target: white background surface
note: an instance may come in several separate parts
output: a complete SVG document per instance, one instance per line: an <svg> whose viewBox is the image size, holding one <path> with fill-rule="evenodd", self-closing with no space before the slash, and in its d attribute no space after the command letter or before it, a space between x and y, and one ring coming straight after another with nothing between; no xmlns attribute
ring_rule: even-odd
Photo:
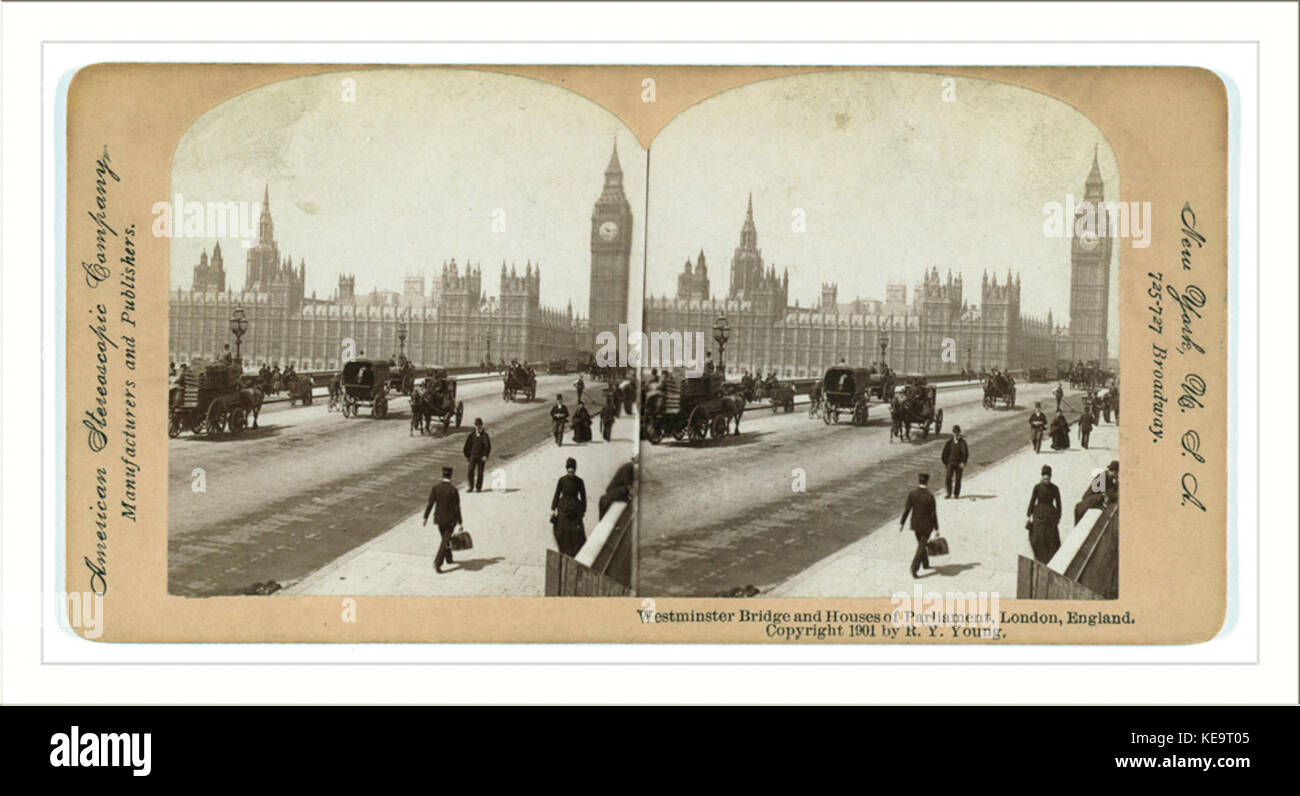
<svg viewBox="0 0 1300 796"><path fill-rule="evenodd" d="M1296 446L1296 6L1289 5L1027 6L996 10L978 5L897 7L666 6L470 8L326 5L92 5L79 7L3 6L3 412L3 528L0 698L7 702L421 702L433 695L427 663L437 663L479 701L754 701L889 702L911 700L990 702L1293 702L1297 699ZM54 192L54 98L61 74L103 60L576 63L1110 64L1206 66L1231 81L1234 118L1236 336L1234 342L1236 436L1235 619L1230 630L1208 644L1176 647L950 647L373 645L111 645L82 642L58 627L53 596L42 596L41 583L57 588L54 492L63 457L55 447ZM924 678L951 683L949 664L982 662L978 690L898 689L898 683ZM408 39L418 37L490 43L288 44L285 39ZM907 667L822 666L810 672L742 664L904 662ZM685 37L714 43L582 44L599 39L664 40ZM1128 42L1013 44L1010 39L1051 40L1064 37L1093 42L1124 35ZM256 35L278 44L195 43L197 35L214 42ZM822 44L811 41L885 38L898 42ZM54 42L133 39L133 45ZM1061 688L1084 681L1105 683L1104 689ZM534 663L500 671L484 662ZM32 386L40 372L44 397L38 402ZM524 39L559 39L566 44L520 43ZM1104 672L1088 672L1081 664L1104 662ZM722 44L724 37L770 43ZM1269 356L1257 371L1261 341ZM921 43L981 39L987 43Z"/></svg>

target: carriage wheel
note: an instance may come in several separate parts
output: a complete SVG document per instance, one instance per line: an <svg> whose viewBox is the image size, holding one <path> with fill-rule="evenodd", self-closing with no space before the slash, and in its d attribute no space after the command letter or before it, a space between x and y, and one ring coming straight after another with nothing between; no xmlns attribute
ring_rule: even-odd
<svg viewBox="0 0 1300 796"><path fill-rule="evenodd" d="M372 407L372 417L379 419L382 419L386 417L388 408L386 398L380 397L374 400Z"/></svg>
<svg viewBox="0 0 1300 796"><path fill-rule="evenodd" d="M662 441L664 434L661 424L653 418L644 424L642 433L649 442L654 445L658 445Z"/></svg>
<svg viewBox="0 0 1300 796"><path fill-rule="evenodd" d="M206 431L209 435L214 436L224 430L227 414L223 403L219 401L213 401L210 405L205 421L206 427Z"/></svg>
<svg viewBox="0 0 1300 796"><path fill-rule="evenodd" d="M853 417L853 421L855 425L863 426L867 425L869 412L867 401L860 401L855 407Z"/></svg>
<svg viewBox="0 0 1300 796"><path fill-rule="evenodd" d="M690 415L686 426L687 436L692 443L703 441L707 436L709 424L709 420L701 408L697 406Z"/></svg>
<svg viewBox="0 0 1300 796"><path fill-rule="evenodd" d="M727 435L729 424L727 415L718 415L713 418L710 426L710 430L712 435L715 440L724 439Z"/></svg>
<svg viewBox="0 0 1300 796"><path fill-rule="evenodd" d="M173 414L169 419L168 434L170 438L174 438L178 437L182 429L182 424L180 418Z"/></svg>
<svg viewBox="0 0 1300 796"><path fill-rule="evenodd" d="M457 428L461 427L464 411L463 402L458 402L456 406L455 417L455 424Z"/></svg>

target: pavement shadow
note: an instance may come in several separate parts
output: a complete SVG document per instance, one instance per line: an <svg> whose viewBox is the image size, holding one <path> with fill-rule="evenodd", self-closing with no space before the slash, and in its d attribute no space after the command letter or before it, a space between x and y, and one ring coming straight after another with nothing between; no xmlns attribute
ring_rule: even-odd
<svg viewBox="0 0 1300 796"><path fill-rule="evenodd" d="M693 443L689 441L675 442L675 446L682 447L700 447L721 448L736 447L754 444L760 441L762 437L769 436L773 432L749 432L742 430L741 435L729 434L721 440L708 439L699 443Z"/></svg>
<svg viewBox="0 0 1300 796"><path fill-rule="evenodd" d="M444 568L444 572L449 572L460 570L475 572L505 560L501 555L488 558L470 559L458 559L449 567Z"/></svg>
<svg viewBox="0 0 1300 796"><path fill-rule="evenodd" d="M932 571L925 574L921 577L927 577L931 575L936 575L950 577L956 576L966 571L980 566L980 562L971 562L973 563L952 564L948 564L932 567Z"/></svg>
<svg viewBox="0 0 1300 796"><path fill-rule="evenodd" d="M963 494L957 498L953 498L953 500L970 500L972 501L979 500L993 499L999 496L994 494Z"/></svg>
<svg viewBox="0 0 1300 796"><path fill-rule="evenodd" d="M240 440L256 440L278 436L286 431L288 427L271 424L260 424L258 428L247 427L235 434L224 431L216 435L203 434L197 435L184 431L177 439L193 440L197 442L216 443Z"/></svg>

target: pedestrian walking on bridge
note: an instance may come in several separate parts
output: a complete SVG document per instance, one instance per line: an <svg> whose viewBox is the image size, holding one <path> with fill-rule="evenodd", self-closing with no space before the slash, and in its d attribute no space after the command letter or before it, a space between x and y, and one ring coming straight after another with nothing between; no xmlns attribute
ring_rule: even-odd
<svg viewBox="0 0 1300 796"><path fill-rule="evenodd" d="M449 543L452 535L458 527L463 527L458 490L451 482L453 468L445 465L442 469L442 480L432 488L424 514L423 525L427 526L431 511L441 536L440 543L434 561L434 569L441 575L443 562L454 563Z"/></svg>
<svg viewBox="0 0 1300 796"><path fill-rule="evenodd" d="M910 492L906 499L904 511L900 520L900 534L911 516L911 527L917 542L917 547L910 565L912 577L917 578L919 568L930 568L927 550L927 543L932 533L939 530L936 501L928 489L929 473L918 473L918 486Z"/></svg>

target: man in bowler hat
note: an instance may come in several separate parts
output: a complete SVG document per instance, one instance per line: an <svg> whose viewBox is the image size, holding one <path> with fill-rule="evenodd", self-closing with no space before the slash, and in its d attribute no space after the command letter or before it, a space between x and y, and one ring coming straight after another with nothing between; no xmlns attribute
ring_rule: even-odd
<svg viewBox="0 0 1300 796"><path fill-rule="evenodd" d="M918 486L908 494L903 514L900 520L900 534L911 516L911 528L917 540L917 548L910 566L912 577L918 577L918 568L930 568L926 545L931 534L939 529L936 501L928 489L929 473L918 473Z"/></svg>
<svg viewBox="0 0 1300 796"><path fill-rule="evenodd" d="M945 498L960 498L963 469L969 458L969 448L959 425L954 425L952 429L952 436L946 443L941 455L941 461L946 466L945 489Z"/></svg>
<svg viewBox="0 0 1300 796"><path fill-rule="evenodd" d="M442 480L432 488L423 518L423 525L427 526L430 513L433 512L435 524L439 529L441 540L434 561L435 571L441 574L443 562L454 563L449 542L456 528L463 526L458 491L451 482L453 468L445 465L442 469Z"/></svg>
<svg viewBox="0 0 1300 796"><path fill-rule="evenodd" d="M467 491L477 491L481 493L486 461L491 451L491 441L481 418L476 418L474 422L474 428L467 437L463 447L463 453L468 462L468 476Z"/></svg>

